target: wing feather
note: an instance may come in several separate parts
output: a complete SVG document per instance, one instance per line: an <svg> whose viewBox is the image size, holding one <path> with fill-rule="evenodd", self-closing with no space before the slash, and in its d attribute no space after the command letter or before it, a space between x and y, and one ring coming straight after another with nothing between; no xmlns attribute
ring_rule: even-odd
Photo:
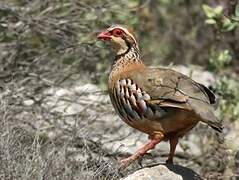
<svg viewBox="0 0 239 180"><path fill-rule="evenodd" d="M207 88L205 86L194 81L188 77L180 73L173 70L168 69L156 68L149 68L142 72L138 73L132 72L129 77L136 83L138 87L142 88L151 98L148 103L152 104L156 104L160 107L164 108L171 107L178 108L195 112L201 120L220 132L222 128L221 124L214 114L211 104L215 102L215 95Z"/></svg>

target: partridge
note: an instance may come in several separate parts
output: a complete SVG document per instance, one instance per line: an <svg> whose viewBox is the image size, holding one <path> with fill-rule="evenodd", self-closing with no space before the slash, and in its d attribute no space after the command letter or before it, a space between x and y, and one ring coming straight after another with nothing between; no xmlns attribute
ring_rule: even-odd
<svg viewBox="0 0 239 180"><path fill-rule="evenodd" d="M213 112L213 108L211 104L215 103L215 96L207 87L176 71L164 68L152 68L146 67L141 58L140 52L136 38L130 30L120 25L114 25L97 35L98 40L110 41L116 53L116 55L112 63L108 82L108 89L111 101L115 110L122 120L130 126L149 135L150 141L128 158L121 160L121 166L126 167L140 157L147 153L147 151L154 148L160 141L169 141L170 145L170 152L166 163L173 163L173 159L178 140L181 137L190 130L200 121L207 124L218 132L222 132L222 126L220 122L215 116Z"/></svg>

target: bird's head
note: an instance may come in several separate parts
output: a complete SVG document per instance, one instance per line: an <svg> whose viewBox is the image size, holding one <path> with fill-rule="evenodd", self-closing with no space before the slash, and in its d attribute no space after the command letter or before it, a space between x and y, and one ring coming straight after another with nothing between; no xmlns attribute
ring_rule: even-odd
<svg viewBox="0 0 239 180"><path fill-rule="evenodd" d="M118 55L123 54L129 51L132 47L138 47L136 39L133 34L130 30L122 26L118 25L114 25L110 27L98 34L97 38L100 40L108 41L112 42L113 47Z"/></svg>

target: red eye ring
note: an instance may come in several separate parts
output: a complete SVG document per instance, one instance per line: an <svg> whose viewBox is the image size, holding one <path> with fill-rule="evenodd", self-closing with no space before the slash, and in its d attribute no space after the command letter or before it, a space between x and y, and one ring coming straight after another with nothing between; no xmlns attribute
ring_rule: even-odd
<svg viewBox="0 0 239 180"><path fill-rule="evenodd" d="M118 36L122 36L123 32L121 29L114 29L112 34L115 36L120 37Z"/></svg>

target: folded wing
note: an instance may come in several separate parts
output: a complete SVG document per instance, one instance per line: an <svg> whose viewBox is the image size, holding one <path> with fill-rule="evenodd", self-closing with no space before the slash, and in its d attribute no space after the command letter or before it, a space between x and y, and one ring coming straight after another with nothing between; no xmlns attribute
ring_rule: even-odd
<svg viewBox="0 0 239 180"><path fill-rule="evenodd" d="M132 79L137 86L142 88L140 89L151 99L145 99L147 106L152 106L156 105L162 108L172 107L177 108L193 111L199 116L200 120L206 123L218 132L222 132L222 126L220 122L216 117L213 112L213 108L211 104L215 103L215 95L207 88L205 86L194 81L188 77L178 72L169 69L155 68L145 69L144 72L134 72L130 73L128 78Z"/></svg>

